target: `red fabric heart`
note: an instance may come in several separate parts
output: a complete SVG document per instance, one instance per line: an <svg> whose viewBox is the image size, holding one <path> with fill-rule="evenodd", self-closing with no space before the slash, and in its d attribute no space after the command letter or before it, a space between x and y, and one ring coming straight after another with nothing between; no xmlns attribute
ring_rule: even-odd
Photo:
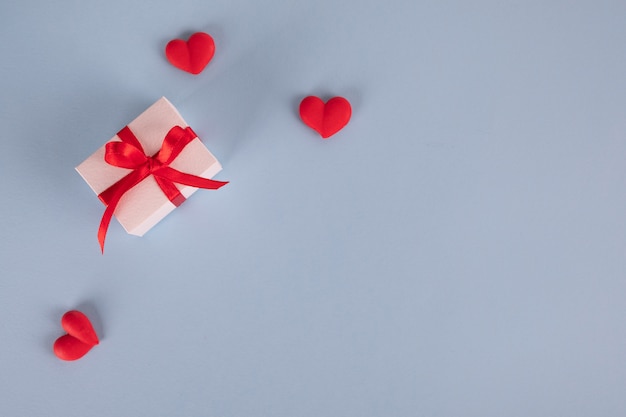
<svg viewBox="0 0 626 417"><path fill-rule="evenodd" d="M166 45L165 52L168 61L174 66L184 71L194 74L200 74L213 57L215 52L215 46L213 38L209 34L201 32L192 34L188 41L177 39L172 40Z"/></svg>
<svg viewBox="0 0 626 417"><path fill-rule="evenodd" d="M85 355L93 346L99 344L99 340L95 331L88 317L79 311L73 310L65 313L60 321L63 328L68 334L62 336L57 339L53 346L54 355L63 360L70 361L79 359Z"/></svg>
<svg viewBox="0 0 626 417"><path fill-rule="evenodd" d="M351 117L351 105L344 97L333 97L325 104L319 97L313 96L308 96L301 101L299 109L300 116L303 122L316 131L325 139L336 133L344 127L349 121Z"/></svg>

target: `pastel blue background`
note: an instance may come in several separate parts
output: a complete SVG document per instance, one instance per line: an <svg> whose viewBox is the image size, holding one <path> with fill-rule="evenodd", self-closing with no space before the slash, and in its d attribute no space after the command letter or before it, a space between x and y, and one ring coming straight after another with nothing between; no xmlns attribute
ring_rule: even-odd
<svg viewBox="0 0 626 417"><path fill-rule="evenodd" d="M4 1L0 6L0 122L1 128L0 181L0 416L216 416L344 417L411 416L625 416L626 406L626 1L414 1L183 0L179 1ZM100 254L95 234L104 208L73 168L162 95L169 98L225 167L217 178L232 182L218 192L200 191L142 238L127 235L115 220L110 228L105 255ZM308 94L346 97L353 105L353 119L345 129L325 142L299 121L298 102ZM51 352L64 311L79 308L90 316L103 341L79 362L61 362ZM199 31L213 34L217 55L202 74L195 77L169 66L162 53L168 40Z"/></svg>

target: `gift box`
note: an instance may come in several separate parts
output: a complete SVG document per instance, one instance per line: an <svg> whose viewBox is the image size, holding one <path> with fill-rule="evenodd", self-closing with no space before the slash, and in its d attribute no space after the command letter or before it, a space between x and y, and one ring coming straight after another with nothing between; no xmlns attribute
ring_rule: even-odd
<svg viewBox="0 0 626 417"><path fill-rule="evenodd" d="M204 145L170 102L164 96L126 126L108 142L75 168L107 207L98 230L98 236L102 250L110 218L114 215L128 233L139 236L143 235L199 188L216 189L227 183L211 180L222 168L219 162Z"/></svg>

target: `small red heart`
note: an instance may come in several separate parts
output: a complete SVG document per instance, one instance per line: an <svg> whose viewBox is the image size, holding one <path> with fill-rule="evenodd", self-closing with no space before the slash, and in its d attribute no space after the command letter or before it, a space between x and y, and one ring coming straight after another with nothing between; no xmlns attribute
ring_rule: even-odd
<svg viewBox="0 0 626 417"><path fill-rule="evenodd" d="M77 360L83 356L94 346L100 343L95 331L88 317L79 311L73 310L65 313L60 321L63 328L68 334L59 337L55 342L53 348L54 353L58 358L68 361Z"/></svg>
<svg viewBox="0 0 626 417"><path fill-rule="evenodd" d="M336 133L344 127L349 121L351 117L351 105L344 97L333 97L325 103L318 97L314 96L308 96L301 101L299 109L300 117L305 124L316 131L325 139Z"/></svg>
<svg viewBox="0 0 626 417"><path fill-rule="evenodd" d="M213 39L209 34L202 32L197 32L190 36L189 40L185 42L184 40L178 39L171 40L166 46L165 53L168 60L172 65L184 71L194 74L200 74L213 57L215 52L215 44Z"/></svg>

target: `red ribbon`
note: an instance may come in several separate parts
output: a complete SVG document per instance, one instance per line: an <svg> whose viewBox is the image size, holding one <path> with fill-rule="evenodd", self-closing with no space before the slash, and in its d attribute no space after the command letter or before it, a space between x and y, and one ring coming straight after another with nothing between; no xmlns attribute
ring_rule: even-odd
<svg viewBox="0 0 626 417"><path fill-rule="evenodd" d="M97 196L107 206L103 215L98 232L98 238L102 252L104 251L104 244L106 235L111 219L120 200L124 194L146 178L152 175L163 192L174 205L179 206L186 199L179 191L175 183L206 189L218 189L229 182L217 181L181 172L169 166L189 143L197 137L190 127L184 128L176 125L168 132L163 141L161 149L153 156L147 156L140 143L131 130L126 126L117 134L122 142L110 142L106 144L105 160L109 165L134 170Z"/></svg>

